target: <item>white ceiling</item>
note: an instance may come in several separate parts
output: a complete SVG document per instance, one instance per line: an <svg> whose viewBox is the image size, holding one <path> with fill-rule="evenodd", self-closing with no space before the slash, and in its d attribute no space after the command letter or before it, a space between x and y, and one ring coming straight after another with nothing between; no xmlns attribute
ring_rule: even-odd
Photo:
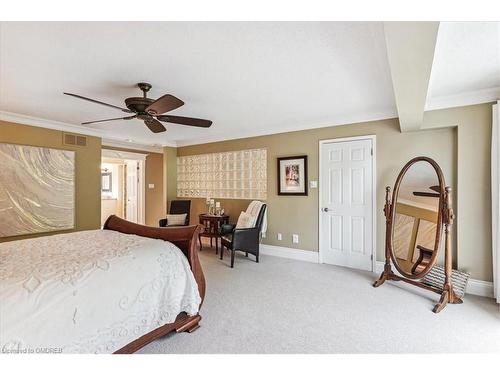
<svg viewBox="0 0 500 375"><path fill-rule="evenodd" d="M426 109L473 104L500 99L500 23L496 22L441 22L439 29L428 92Z"/></svg>
<svg viewBox="0 0 500 375"><path fill-rule="evenodd" d="M199 143L206 140L231 138L395 116L396 112L385 48L382 24L378 23L163 23L1 23L0 110L72 124L121 116L122 112L65 96L61 92L67 91L118 105L127 97L141 95L134 85L142 80L154 84L149 96L155 98L169 92L186 102L184 106L169 113L210 119L214 122L210 129L191 128L179 125L167 125L167 133L154 135L138 120L92 125L90 129L100 129L104 137L127 139L142 143L173 144Z"/></svg>
<svg viewBox="0 0 500 375"><path fill-rule="evenodd" d="M382 24L377 22L222 22L72 23L3 23L0 27L0 113L2 118L96 135L115 140L131 140L137 144L182 145L393 117L397 114ZM168 124L166 133L153 134L138 120L112 122L81 127L80 122L122 116L123 112L62 95L63 90L121 106L126 97L141 95L135 84L141 80L154 84L149 96L156 98L169 92L185 101L185 106L169 113L178 115L205 118L213 121L212 128L204 129ZM484 70L477 69L462 86L449 85L457 80L454 74L435 73L433 68L431 94L447 95L464 87L474 87L475 76ZM449 65L446 48L442 58L436 50L436 64L443 60ZM450 70L439 68L446 73Z"/></svg>

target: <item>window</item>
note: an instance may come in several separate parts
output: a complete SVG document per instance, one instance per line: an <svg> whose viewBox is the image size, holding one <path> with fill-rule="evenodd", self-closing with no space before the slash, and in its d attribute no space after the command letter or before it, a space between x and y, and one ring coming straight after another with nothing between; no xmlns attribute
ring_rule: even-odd
<svg viewBox="0 0 500 375"><path fill-rule="evenodd" d="M227 152L177 157L177 197L205 198L256 199L266 200L267 196L267 149L255 149Z"/></svg>

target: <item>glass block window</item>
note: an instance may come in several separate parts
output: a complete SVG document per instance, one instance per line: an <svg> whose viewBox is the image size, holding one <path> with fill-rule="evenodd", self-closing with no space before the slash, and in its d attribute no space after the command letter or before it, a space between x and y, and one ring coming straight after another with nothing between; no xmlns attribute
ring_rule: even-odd
<svg viewBox="0 0 500 375"><path fill-rule="evenodd" d="M237 151L177 157L177 197L202 198L257 199L263 200L267 199L267 149L254 149Z"/></svg>

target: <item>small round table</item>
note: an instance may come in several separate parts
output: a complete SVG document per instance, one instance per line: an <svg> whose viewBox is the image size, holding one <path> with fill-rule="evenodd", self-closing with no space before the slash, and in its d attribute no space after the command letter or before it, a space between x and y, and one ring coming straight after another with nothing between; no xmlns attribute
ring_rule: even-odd
<svg viewBox="0 0 500 375"><path fill-rule="evenodd" d="M202 249L201 237L210 237L210 246L212 246L212 238L215 238L216 246L216 254L218 254L218 241L220 237L221 239L220 229L223 224L227 224L229 221L229 215L212 215L204 213L205 214L199 214L199 223L204 226L204 230L199 234L200 250Z"/></svg>

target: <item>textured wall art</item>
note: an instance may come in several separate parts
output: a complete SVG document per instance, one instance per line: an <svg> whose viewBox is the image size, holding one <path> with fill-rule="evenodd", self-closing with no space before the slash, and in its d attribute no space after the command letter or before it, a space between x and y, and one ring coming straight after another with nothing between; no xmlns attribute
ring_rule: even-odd
<svg viewBox="0 0 500 375"><path fill-rule="evenodd" d="M70 229L74 228L75 185L74 181L75 165L75 156L73 151L60 150L47 148L7 144L0 143L0 237L5 237L33 233L39 233Z"/></svg>
<svg viewBox="0 0 500 375"><path fill-rule="evenodd" d="M266 200L267 196L267 149L247 150L177 157L177 197L207 198L258 199Z"/></svg>

